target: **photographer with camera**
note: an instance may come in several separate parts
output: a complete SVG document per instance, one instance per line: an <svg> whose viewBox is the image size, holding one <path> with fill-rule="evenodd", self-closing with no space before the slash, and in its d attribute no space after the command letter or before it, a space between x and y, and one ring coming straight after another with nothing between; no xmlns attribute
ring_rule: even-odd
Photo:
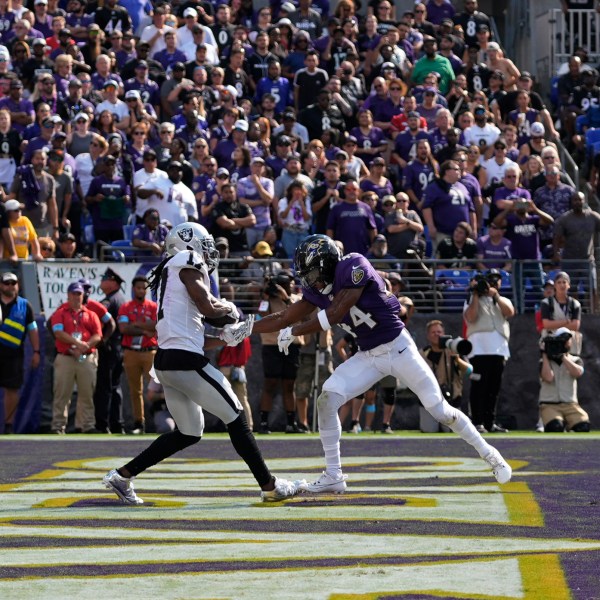
<svg viewBox="0 0 600 600"><path fill-rule="evenodd" d="M495 423L496 406L500 389L502 376L505 364L510 355L509 348L510 331L508 321L515 313L512 303L508 298L501 296L500 291L502 281L501 274L493 268L486 275L478 274L470 281L470 295L463 312L467 325L467 337L473 346L469 358L474 370L470 375L471 385L470 395L471 417L476 428L480 433L508 431Z"/></svg>
<svg viewBox="0 0 600 600"><path fill-rule="evenodd" d="M541 386L539 396L540 417L542 421L545 432L562 432L566 430L577 432L590 432L590 424L588 415L579 404L577 396L577 381L584 373L583 361L580 357L570 354L572 336L573 332L566 327L561 327L553 333L543 338L541 343L542 355L540 370Z"/></svg>
<svg viewBox="0 0 600 600"><path fill-rule="evenodd" d="M426 325L426 334L429 344L422 349L420 353L434 373L439 384L444 398L455 408L460 408L462 402L463 380L464 376L470 374L473 370L472 366L462 358L460 354L468 354L473 347L469 342L460 338L454 339L450 336L446 336L443 323L439 320L431 320ZM420 413L420 429L424 432L431 432L430 422L435 423L435 431L439 431L439 423L431 418L428 413L421 406Z"/></svg>
<svg viewBox="0 0 600 600"><path fill-rule="evenodd" d="M268 421L274 398L280 383L282 397L287 419L286 433L304 433L304 430L298 427L296 417L296 398L294 388L300 362L299 353L302 337L290 346L288 355L279 351L277 338L278 332L273 333L261 333L264 380L260 403L260 424L258 432L264 434L271 434ZM259 316L264 317L282 311L289 305L300 300L300 296L293 293L294 279L292 272L287 269L281 269L274 275L267 275L264 281L263 298L259 306Z"/></svg>

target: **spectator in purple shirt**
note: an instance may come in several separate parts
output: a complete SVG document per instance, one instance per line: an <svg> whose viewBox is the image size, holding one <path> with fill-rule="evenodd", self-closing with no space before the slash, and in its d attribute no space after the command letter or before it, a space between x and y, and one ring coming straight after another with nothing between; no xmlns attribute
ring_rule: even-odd
<svg viewBox="0 0 600 600"><path fill-rule="evenodd" d="M515 165L511 165L506 169L503 180L502 186L497 188L494 192L492 203L490 207L490 221L493 221L499 212L505 208L511 208L515 202L522 199L527 200L531 200L531 195L529 191L519 185L521 174L520 168Z"/></svg>
<svg viewBox="0 0 600 600"><path fill-rule="evenodd" d="M365 255L369 248L377 232L375 220L371 209L364 203L359 200L360 188L358 182L349 179L344 186L345 199L331 208L327 225L327 235L333 239L341 241L346 253L355 252Z"/></svg>
<svg viewBox="0 0 600 600"><path fill-rule="evenodd" d="M24 131L25 127L33 123L35 115L33 104L28 100L23 99L23 84L18 80L11 80L9 87L9 95L0 100L0 108L4 108L10 112L11 120L14 130L21 134Z"/></svg>
<svg viewBox="0 0 600 600"><path fill-rule="evenodd" d="M358 120L359 126L354 128L350 131L350 135L354 136L357 140L358 148L355 155L367 164L382 154L387 148L387 140L385 134L381 128L373 126L373 113L369 110L361 110L358 115Z"/></svg>
<svg viewBox="0 0 600 600"><path fill-rule="evenodd" d="M439 242L446 237L451 236L458 223L462 221L469 223L473 231L477 229L475 210L470 194L467 189L460 181L462 170L458 163L452 159L443 163L440 167L440 177L427 186L424 193L423 208L423 216L428 228L434 252Z"/></svg>
<svg viewBox="0 0 600 600"><path fill-rule="evenodd" d="M164 39L166 47L162 50L154 54L153 58L160 63L167 72L176 62L187 62L187 58L184 52L183 52L177 48L177 40L175 31L167 31L164 35Z"/></svg>
<svg viewBox="0 0 600 600"><path fill-rule="evenodd" d="M455 15L455 8L449 0L429 0L426 6L428 19L432 23L438 27L445 18L452 19Z"/></svg>
<svg viewBox="0 0 600 600"><path fill-rule="evenodd" d="M540 292L543 286L543 270L540 261L541 257L539 228L550 226L554 221L553 217L542 211L530 200L516 200L511 206L502 210L493 221L494 224L507 229L507 237L512 243L512 256L516 261L513 276L513 287L515 295L515 307L520 312L524 311L525 284L526 278L529 278L535 291Z"/></svg>
<svg viewBox="0 0 600 600"><path fill-rule="evenodd" d="M506 271L510 271L512 266L511 241L503 237L506 229L492 222L489 228L489 234L481 236L477 239L477 249L476 258L480 261L477 265L477 268L482 271L493 268Z"/></svg>
<svg viewBox="0 0 600 600"><path fill-rule="evenodd" d="M161 256L164 250L164 242L169 232L168 228L160 223L160 216L158 210L151 208L146 210L143 216L143 224L137 225L132 232L132 246L148 252L156 256Z"/></svg>

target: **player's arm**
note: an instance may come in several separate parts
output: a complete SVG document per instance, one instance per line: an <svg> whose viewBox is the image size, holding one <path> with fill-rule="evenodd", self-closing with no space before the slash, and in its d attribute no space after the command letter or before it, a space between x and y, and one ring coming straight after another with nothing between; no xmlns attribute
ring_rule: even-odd
<svg viewBox="0 0 600 600"><path fill-rule="evenodd" d="M252 331L256 333L268 333L278 331L293 324L303 320L314 311L315 306L303 299L291 304L283 310L266 316L255 322ZM311 331L318 331L318 328ZM307 321L309 324L312 320Z"/></svg>
<svg viewBox="0 0 600 600"><path fill-rule="evenodd" d="M297 336L319 332L322 330L329 329L332 325L340 323L344 317L358 301L364 289L362 286L358 288L344 288L337 293L332 303L327 309L319 311L316 316L309 320L292 326L292 335Z"/></svg>
<svg viewBox="0 0 600 600"><path fill-rule="evenodd" d="M180 279L185 286L190 297L203 316L210 318L217 318L227 316L231 311L231 306L221 301L213 296L205 284L200 273L196 269L190 268L180 269L179 275Z"/></svg>

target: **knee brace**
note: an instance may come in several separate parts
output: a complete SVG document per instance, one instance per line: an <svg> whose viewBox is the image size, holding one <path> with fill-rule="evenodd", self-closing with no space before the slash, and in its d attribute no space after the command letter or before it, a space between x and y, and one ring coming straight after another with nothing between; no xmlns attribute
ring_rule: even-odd
<svg viewBox="0 0 600 600"><path fill-rule="evenodd" d="M563 421L559 419L553 419L547 423L544 427L544 432L562 432L566 429Z"/></svg>
<svg viewBox="0 0 600 600"><path fill-rule="evenodd" d="M591 425L589 421L587 422L582 422L578 423L571 428L571 431L578 432L590 432L591 428Z"/></svg>

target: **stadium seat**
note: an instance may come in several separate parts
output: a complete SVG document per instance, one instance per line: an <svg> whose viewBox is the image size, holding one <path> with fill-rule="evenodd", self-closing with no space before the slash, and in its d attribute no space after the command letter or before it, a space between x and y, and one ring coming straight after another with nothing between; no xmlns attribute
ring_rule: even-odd
<svg viewBox="0 0 600 600"><path fill-rule="evenodd" d="M125 239L121 240L116 240L109 245L119 250L112 253L114 260L120 261L120 256L119 252L122 253L126 261L131 261L135 259L135 255L137 249L132 246L131 240Z"/></svg>
<svg viewBox="0 0 600 600"><path fill-rule="evenodd" d="M125 240L127 240L131 241L132 239L133 230L135 229L136 225L134 224L126 224L128 225L123 225L123 236Z"/></svg>
<svg viewBox="0 0 600 600"><path fill-rule="evenodd" d="M474 274L472 271L454 269L443 269L436 272L436 286L442 293L443 301L441 309L442 312L462 312L465 300L467 299L467 291L471 280Z"/></svg>
<svg viewBox="0 0 600 600"><path fill-rule="evenodd" d="M596 143L600 142L600 128L596 128L594 129L588 129L585 134L585 141L586 149L591 150Z"/></svg>

